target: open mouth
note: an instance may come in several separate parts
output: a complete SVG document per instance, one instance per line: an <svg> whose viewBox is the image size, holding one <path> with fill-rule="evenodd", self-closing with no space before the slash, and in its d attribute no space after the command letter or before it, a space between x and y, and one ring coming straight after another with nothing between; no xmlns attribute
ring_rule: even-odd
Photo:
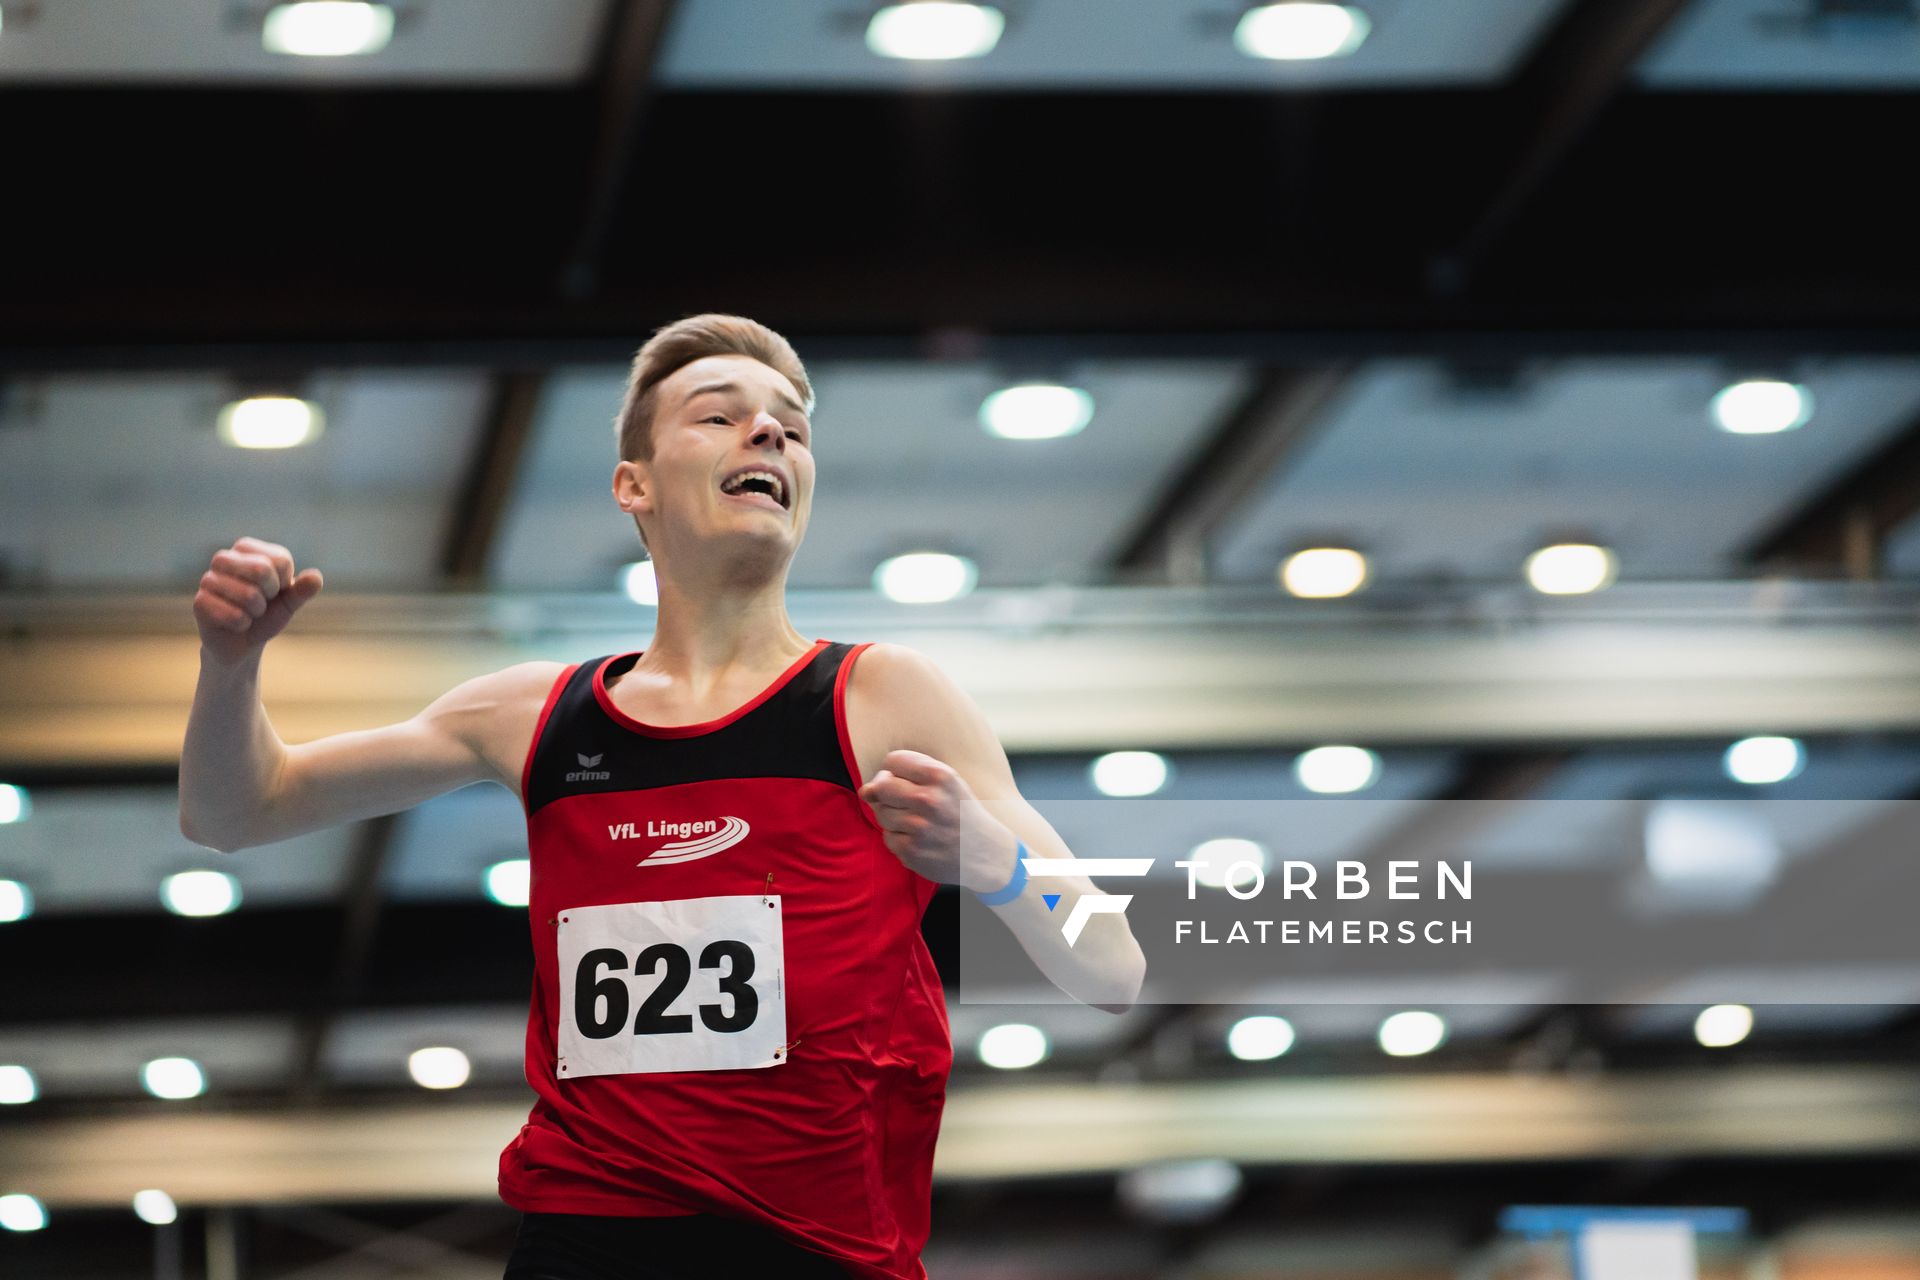
<svg viewBox="0 0 1920 1280"><path fill-rule="evenodd" d="M723 494L731 497L754 500L781 510L788 509L788 497L784 481L777 474L767 471L744 471L728 478L721 486Z"/></svg>

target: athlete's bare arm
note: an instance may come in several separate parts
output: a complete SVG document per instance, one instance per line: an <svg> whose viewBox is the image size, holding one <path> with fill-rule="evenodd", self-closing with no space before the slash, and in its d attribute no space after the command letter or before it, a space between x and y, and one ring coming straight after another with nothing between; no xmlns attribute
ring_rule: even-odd
<svg viewBox="0 0 1920 1280"><path fill-rule="evenodd" d="M527 662L463 682L405 722L289 746L277 736L259 699L259 668L262 649L322 587L321 574L312 567L297 573L287 548L245 537L215 555L194 599L193 610L201 638L201 668L180 765L180 827L195 843L230 852L357 820L399 811L475 781L495 780L519 795L520 767L545 698L563 667L553 662Z"/></svg>
<svg viewBox="0 0 1920 1280"><path fill-rule="evenodd" d="M1074 855L1054 829L1019 793L1003 747L976 703L930 658L904 646L876 642L858 657L846 687L848 730L863 783L861 794L873 807L890 849L908 866L926 877L988 894L1005 886L1014 871L1015 840L1025 843L1032 857L1072 860ZM1044 975L1066 994L1106 1011L1121 1012L1132 1005L1144 980L1145 959L1122 913L1092 915L1077 942L1069 946L1060 927L1079 897L1104 894L1086 875L1036 877L1020 896L994 909ZM1041 893L1062 895L1055 910L1047 909Z"/></svg>

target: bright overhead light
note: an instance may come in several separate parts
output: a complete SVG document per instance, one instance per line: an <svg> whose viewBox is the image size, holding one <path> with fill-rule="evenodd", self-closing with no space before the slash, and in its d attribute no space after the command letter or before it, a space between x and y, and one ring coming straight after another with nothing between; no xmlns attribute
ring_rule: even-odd
<svg viewBox="0 0 1920 1280"><path fill-rule="evenodd" d="M938 552L913 552L894 556L882 562L874 572L874 587L891 600L902 603L939 603L953 600L970 592L977 582L977 569L972 561L964 557Z"/></svg>
<svg viewBox="0 0 1920 1280"><path fill-rule="evenodd" d="M424 1087L434 1089L447 1089L459 1087L469 1079L471 1072L469 1059L461 1050L452 1047L436 1046L413 1051L409 1057L409 1072L415 1082Z"/></svg>
<svg viewBox="0 0 1920 1280"><path fill-rule="evenodd" d="M1226 888L1230 877L1237 888L1251 887L1258 877L1247 867L1238 864L1248 864L1262 875L1270 868L1270 858L1266 848L1253 840L1237 837L1222 837L1203 841L1190 852L1189 860L1204 864L1192 869L1196 883L1211 888Z"/></svg>
<svg viewBox="0 0 1920 1280"><path fill-rule="evenodd" d="M43 1204L33 1196L22 1193L0 1194L0 1227L10 1231L21 1232L40 1230L47 1225L47 1215Z"/></svg>
<svg viewBox="0 0 1920 1280"><path fill-rule="evenodd" d="M1390 1056L1419 1056L1432 1051L1443 1043L1447 1034L1446 1024L1438 1015L1423 1011L1409 1011L1394 1014L1383 1021L1378 1031L1378 1043L1382 1050Z"/></svg>
<svg viewBox="0 0 1920 1280"><path fill-rule="evenodd" d="M1753 1013L1749 1007L1737 1004L1721 1004L1704 1009L1696 1018L1694 1026L1695 1037L1702 1046L1712 1048L1730 1047L1746 1039L1753 1026Z"/></svg>
<svg viewBox="0 0 1920 1280"><path fill-rule="evenodd" d="M283 396L255 396L229 403L218 415L218 431L221 439L232 446L250 449L274 449L295 447L310 441L322 431L324 416L316 404L299 398Z"/></svg>
<svg viewBox="0 0 1920 1280"><path fill-rule="evenodd" d="M623 570L622 585L627 596L636 604L657 608L659 600L658 585L654 564L648 560L630 564Z"/></svg>
<svg viewBox="0 0 1920 1280"><path fill-rule="evenodd" d="M1356 746L1330 745L1313 748L1296 757L1293 766L1295 778L1303 788L1318 794L1347 794L1365 789L1375 781L1379 773L1379 760L1375 752Z"/></svg>
<svg viewBox="0 0 1920 1280"><path fill-rule="evenodd" d="M1122 1172L1116 1189L1123 1204L1134 1213L1151 1221L1169 1224L1201 1223L1220 1214L1240 1191L1244 1179L1239 1167L1228 1160L1212 1157L1166 1160Z"/></svg>
<svg viewBox="0 0 1920 1280"><path fill-rule="evenodd" d="M0 784L0 825L10 824L22 821L31 815L31 800L26 790L14 784Z"/></svg>
<svg viewBox="0 0 1920 1280"><path fill-rule="evenodd" d="M379 51L391 41L395 15L390 5L347 0L304 0L299 3L276 4L266 15L262 35L263 46L270 52L306 57L332 57L362 55Z"/></svg>
<svg viewBox="0 0 1920 1280"><path fill-rule="evenodd" d="M1787 780L1799 774L1805 765L1805 753L1801 743L1791 737L1757 736L1740 740L1729 746L1723 756L1723 768L1731 780L1750 785L1767 785Z"/></svg>
<svg viewBox="0 0 1920 1280"><path fill-rule="evenodd" d="M1279 574L1281 585L1294 596L1304 598L1337 598L1353 593L1365 582L1368 567L1365 557L1357 551L1345 548L1323 547L1305 549L1291 555L1283 562Z"/></svg>
<svg viewBox="0 0 1920 1280"><path fill-rule="evenodd" d="M30 889L24 883L11 879L0 879L0 923L12 923L26 918L33 913L33 901Z"/></svg>
<svg viewBox="0 0 1920 1280"><path fill-rule="evenodd" d="M1735 434L1770 434L1797 428L1807 422L1812 412L1812 397L1805 387L1779 380L1752 379L1730 385L1716 394L1711 403L1712 416L1721 429Z"/></svg>
<svg viewBox="0 0 1920 1280"><path fill-rule="evenodd" d="M143 1065L141 1072L143 1086L156 1097L175 1100L196 1097L205 1090L205 1077L199 1065L190 1059L179 1057L167 1057L152 1060Z"/></svg>
<svg viewBox="0 0 1920 1280"><path fill-rule="evenodd" d="M132 1204L136 1215L142 1220L152 1225L165 1225L175 1222L178 1216L177 1208L173 1200L166 1192L156 1189L144 1189L135 1193Z"/></svg>
<svg viewBox="0 0 1920 1280"><path fill-rule="evenodd" d="M33 1074L27 1067L16 1064L0 1064L0 1105L20 1105L34 1101L38 1096L37 1082Z"/></svg>
<svg viewBox="0 0 1920 1280"><path fill-rule="evenodd" d="M1035 383L1011 386L989 394L980 407L980 421L988 432L1001 438L1027 440L1058 438L1079 433L1090 421L1095 409L1091 395L1082 389L1060 385Z"/></svg>
<svg viewBox="0 0 1920 1280"><path fill-rule="evenodd" d="M1112 797L1138 797L1152 794L1164 787L1169 775L1169 767L1165 758L1156 753L1145 751L1118 751L1102 755L1091 764L1090 773L1093 784L1102 794Z"/></svg>
<svg viewBox="0 0 1920 1280"><path fill-rule="evenodd" d="M1544 594L1557 595L1585 594L1601 589L1613 581L1617 568L1616 558L1610 549L1592 544L1567 543L1547 546L1533 552L1526 560L1525 571L1530 586Z"/></svg>
<svg viewBox="0 0 1920 1280"><path fill-rule="evenodd" d="M952 60L983 56L994 48L1004 29L1004 14L991 6L947 0L912 0L887 6L875 13L867 28L866 39L869 49L878 56L916 60Z"/></svg>
<svg viewBox="0 0 1920 1280"><path fill-rule="evenodd" d="M208 917L227 913L236 908L240 900L240 888L236 879L227 873L209 870L192 870L167 876L163 882L161 894L164 905L175 914L192 917Z"/></svg>
<svg viewBox="0 0 1920 1280"><path fill-rule="evenodd" d="M530 899L530 860L522 858L502 861L488 867L485 874L485 891L494 902L507 907L526 907Z"/></svg>
<svg viewBox="0 0 1920 1280"><path fill-rule="evenodd" d="M1227 1040L1229 1052L1237 1059L1244 1061L1262 1061L1274 1059L1286 1053L1295 1043L1295 1030L1287 1020L1278 1016L1260 1015L1239 1019L1229 1030Z"/></svg>
<svg viewBox="0 0 1920 1280"><path fill-rule="evenodd" d="M1280 60L1306 60L1345 56L1357 50L1370 33L1371 21L1364 12L1352 6L1294 0L1256 6L1243 15L1234 31L1234 45L1248 56Z"/></svg>
<svg viewBox="0 0 1920 1280"><path fill-rule="evenodd" d="M1039 1028L1026 1024L1001 1024L988 1029L981 1037L978 1044L978 1054L983 1064L1000 1069L1021 1069L1035 1065L1047 1057L1049 1048L1046 1036Z"/></svg>

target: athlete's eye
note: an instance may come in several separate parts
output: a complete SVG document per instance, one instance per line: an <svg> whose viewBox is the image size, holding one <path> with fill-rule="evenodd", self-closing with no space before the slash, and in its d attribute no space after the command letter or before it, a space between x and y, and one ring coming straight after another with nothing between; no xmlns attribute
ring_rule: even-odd
<svg viewBox="0 0 1920 1280"><path fill-rule="evenodd" d="M711 415L703 420L706 422L720 422L725 423L729 420L723 415Z"/></svg>
<svg viewBox="0 0 1920 1280"><path fill-rule="evenodd" d="M802 439L801 432L791 430L787 432L787 435L796 440Z"/></svg>

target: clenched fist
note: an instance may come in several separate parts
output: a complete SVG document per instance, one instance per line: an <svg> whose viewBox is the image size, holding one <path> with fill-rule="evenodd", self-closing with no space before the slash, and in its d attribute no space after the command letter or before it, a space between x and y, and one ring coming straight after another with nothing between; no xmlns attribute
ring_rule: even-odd
<svg viewBox="0 0 1920 1280"><path fill-rule="evenodd" d="M292 556L284 546L249 537L240 537L230 548L216 552L192 602L204 654L211 659L231 666L258 655L264 644L285 629L295 611L320 591L324 580L319 570L310 567L296 575Z"/></svg>

